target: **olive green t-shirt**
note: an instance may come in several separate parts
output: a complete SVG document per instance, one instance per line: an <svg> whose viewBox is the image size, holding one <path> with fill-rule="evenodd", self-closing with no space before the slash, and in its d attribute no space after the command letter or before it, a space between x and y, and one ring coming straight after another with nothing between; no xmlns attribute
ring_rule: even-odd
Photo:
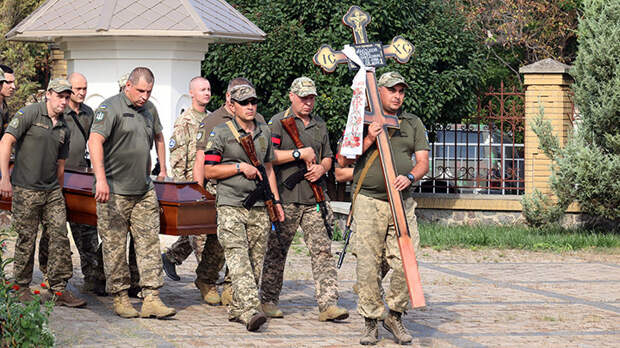
<svg viewBox="0 0 620 348"><path fill-rule="evenodd" d="M11 134L17 139L15 147L15 162L11 178L12 185L34 190L52 190L60 187L57 175L57 159L67 159L69 151L71 132L64 119L63 115L59 115L55 126L48 114L46 101L32 104L21 109L14 115L5 132Z"/></svg>
<svg viewBox="0 0 620 348"><path fill-rule="evenodd" d="M149 100L148 99L144 106L144 108L150 112L153 118L153 132L154 134L158 134L162 132L163 128L159 117L158 112L154 104ZM154 144L151 140L150 148Z"/></svg>
<svg viewBox="0 0 620 348"><path fill-rule="evenodd" d="M94 114L93 110L88 106L86 104L82 103L77 113L69 106L67 105L64 111L64 118L67 125L71 131L71 138L69 151L69 155L66 162L66 166L75 168L80 167L89 167L88 163L85 158L87 140L89 136ZM85 133L84 135L76 123L74 117L77 119Z"/></svg>
<svg viewBox="0 0 620 348"><path fill-rule="evenodd" d="M233 115L228 112L224 105L212 112L207 114L203 119L200 124L198 132L196 136L197 140L196 149L199 150L205 150L206 145L209 135L215 127L228 121L233 119ZM262 115L257 112L255 118L258 123L266 123Z"/></svg>
<svg viewBox="0 0 620 348"><path fill-rule="evenodd" d="M403 113L398 115L400 122L400 128L394 132L390 139L391 146L397 175L407 175L413 168L414 164L412 157L415 152L423 150L430 150L425 128L420 119L416 116L407 113ZM360 189L360 194L385 201L389 199L388 198L385 185L385 181L379 157L377 157L370 167ZM375 143L369 148L368 148L356 162L354 172L354 186L352 190L354 191L366 161L377 148ZM403 195L410 195L410 188L402 191ZM367 134L367 126L364 127L364 135Z"/></svg>
<svg viewBox="0 0 620 348"><path fill-rule="evenodd" d="M100 134L105 140L103 144L105 173L111 193L126 195L138 195L143 194L154 187L149 175L150 149L155 135L153 115L144 107L135 107L123 92L122 92L103 101L95 112L95 117L92 125L91 132Z"/></svg>
<svg viewBox="0 0 620 348"><path fill-rule="evenodd" d="M230 164L244 162L251 164L251 161L229 128L226 124L220 124L213 129L210 134L206 145L205 158L205 164L210 164L214 165L223 164ZM234 206L242 206L243 201L257 186L257 181L248 179L241 172L228 178L217 181L216 202L217 206L225 205ZM262 164L273 161L274 157L273 147L271 143L271 133L268 126L255 120L255 129L253 133L254 146L256 151L257 158ZM241 137L247 134L233 118L232 122ZM264 206L264 201L257 201L255 206Z"/></svg>
<svg viewBox="0 0 620 348"><path fill-rule="evenodd" d="M10 117L9 113L8 106L5 100L4 99L0 105L0 138L2 137L7 127L10 120Z"/></svg>
<svg viewBox="0 0 620 348"><path fill-rule="evenodd" d="M326 123L319 117L315 115L310 115L310 123L305 127L303 120L291 113L286 118L294 117L301 142L307 147L312 147L316 155L318 164L324 159L334 157L330 145ZM288 177L297 172L306 165L303 160L298 160L276 166L276 175L281 202L286 203L311 204L316 203L309 181L303 179L291 190L284 187L283 183ZM288 150L292 151L297 148L289 134L282 126L281 120L285 118L286 111L277 114L271 118L268 124L272 133L272 142L275 150ZM321 185L325 191L327 189L325 185L322 181Z"/></svg>

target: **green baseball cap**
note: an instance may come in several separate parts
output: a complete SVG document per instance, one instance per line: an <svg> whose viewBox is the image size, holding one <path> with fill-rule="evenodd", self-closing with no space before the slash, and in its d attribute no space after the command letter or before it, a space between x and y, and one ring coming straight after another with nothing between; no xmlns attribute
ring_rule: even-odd
<svg viewBox="0 0 620 348"><path fill-rule="evenodd" d="M390 71L392 72L387 72L381 75L378 81L377 87L392 87L398 84L402 84L407 88L409 88L409 86L406 82L403 76L399 73L395 71Z"/></svg>
<svg viewBox="0 0 620 348"><path fill-rule="evenodd" d="M67 91L73 93L71 84L68 80L61 78L57 78L50 81L46 90L48 90L46 91L52 90L57 93L61 93Z"/></svg>
<svg viewBox="0 0 620 348"><path fill-rule="evenodd" d="M290 88L290 92L294 93L300 97L305 97L309 95L317 95L315 83L312 79L305 77L299 77L294 80Z"/></svg>
<svg viewBox="0 0 620 348"><path fill-rule="evenodd" d="M4 72L0 67L0 82L7 81L5 75L4 76Z"/></svg>
<svg viewBox="0 0 620 348"><path fill-rule="evenodd" d="M232 88L230 92L231 99L238 101L241 101L252 98L257 98L256 92L254 88L246 84L242 85L239 85Z"/></svg>
<svg viewBox="0 0 620 348"><path fill-rule="evenodd" d="M131 73L126 73L119 78L118 82L119 88L124 88L129 78L130 74Z"/></svg>

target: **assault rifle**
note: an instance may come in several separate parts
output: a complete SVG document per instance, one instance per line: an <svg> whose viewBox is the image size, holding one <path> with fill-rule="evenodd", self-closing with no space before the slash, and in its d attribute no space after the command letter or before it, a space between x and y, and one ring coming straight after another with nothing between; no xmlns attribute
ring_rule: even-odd
<svg viewBox="0 0 620 348"><path fill-rule="evenodd" d="M326 205L325 200L325 196L321 187L315 182L309 182L311 188L313 192L314 197L321 214L330 241L333 237L333 229L328 222L328 214ZM305 147L301 140L299 134L295 121L295 117L288 117L281 120L281 123L283 127L289 135L298 149Z"/></svg>
<svg viewBox="0 0 620 348"><path fill-rule="evenodd" d="M351 226L353 217L353 213L352 209L351 209L348 215L348 216L345 227L344 243L343 248L341 252L339 252L339 258L337 264L337 268L340 269L344 260L344 259L348 245L349 245L350 239L352 233Z"/></svg>
<svg viewBox="0 0 620 348"><path fill-rule="evenodd" d="M243 202L243 206L247 209L251 209L258 200L264 200L270 220L272 222L273 226L278 233L280 232L278 214L274 204L274 196L269 185L268 177L265 168L262 163L258 161L251 133L243 136L239 137L239 142L248 156L253 166L257 168L263 180L258 180L257 188L249 194Z"/></svg>

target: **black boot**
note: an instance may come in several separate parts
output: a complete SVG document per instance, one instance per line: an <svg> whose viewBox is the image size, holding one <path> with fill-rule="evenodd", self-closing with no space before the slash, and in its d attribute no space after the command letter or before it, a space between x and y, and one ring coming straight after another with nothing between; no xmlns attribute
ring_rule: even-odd
<svg viewBox="0 0 620 348"><path fill-rule="evenodd" d="M168 259L168 258L164 253L161 254L163 269L167 276L174 281L180 281L180 277L178 275L176 271L176 265Z"/></svg>

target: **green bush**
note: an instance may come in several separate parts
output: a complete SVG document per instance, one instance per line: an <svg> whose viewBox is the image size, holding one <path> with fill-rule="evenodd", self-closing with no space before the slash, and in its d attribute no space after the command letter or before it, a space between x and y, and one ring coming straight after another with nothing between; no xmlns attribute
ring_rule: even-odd
<svg viewBox="0 0 620 348"><path fill-rule="evenodd" d="M534 193L524 195L521 200L522 206L522 213L525 218L528 225L534 227L549 226L557 223L564 213L564 209L553 202L551 198L534 189Z"/></svg>
<svg viewBox="0 0 620 348"><path fill-rule="evenodd" d="M0 347L52 347L54 344L54 336L48 326L48 319L54 305L52 302L48 301L41 311L41 305L39 299L38 291L35 291L35 300L23 304L18 301L16 291L19 290L19 286L9 281L5 271L8 264L14 261L10 258L4 258L6 247L6 240L2 232L0 240L1 245L0 256Z"/></svg>
<svg viewBox="0 0 620 348"><path fill-rule="evenodd" d="M533 125L533 129L540 139L542 151L553 160L551 186L558 199L558 206L564 209L575 200L584 213L620 223L620 1L594 0L585 0L584 5L584 14L579 25L579 49L572 73L574 80L575 102L581 114L581 120L576 122L577 128L575 134L570 134L567 142L562 149L552 134L550 123L542 120L543 111Z"/></svg>

